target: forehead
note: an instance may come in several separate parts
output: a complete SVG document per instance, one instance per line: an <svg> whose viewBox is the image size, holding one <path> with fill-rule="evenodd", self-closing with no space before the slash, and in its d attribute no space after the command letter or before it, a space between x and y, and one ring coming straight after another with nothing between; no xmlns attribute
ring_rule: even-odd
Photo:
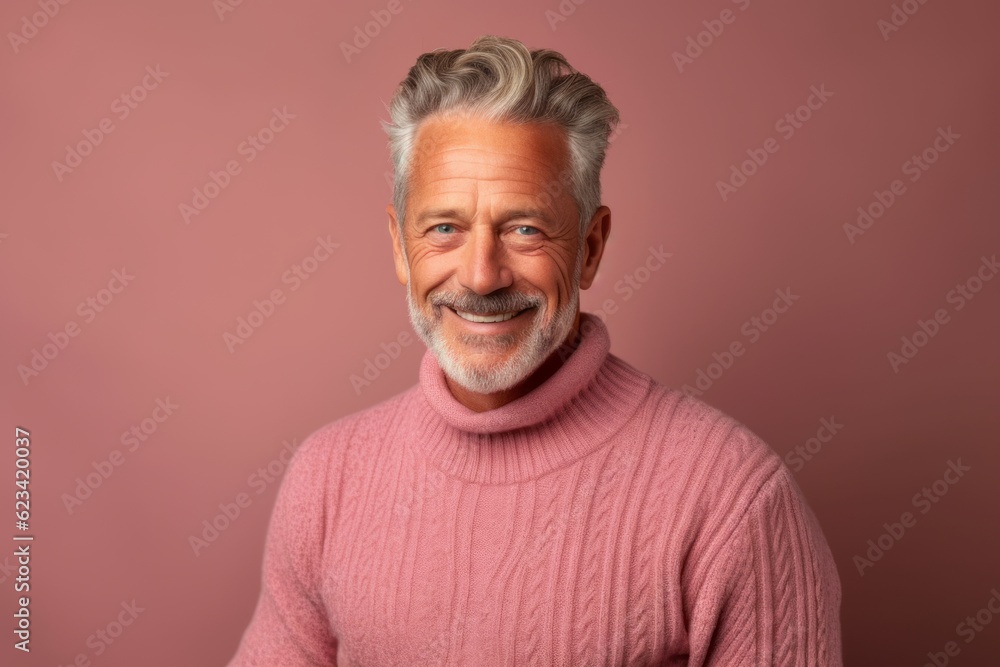
<svg viewBox="0 0 1000 667"><path fill-rule="evenodd" d="M477 180L503 181L544 187L550 181L556 180L569 164L568 144L564 131L556 125L538 123L520 124L490 121L479 117L453 114L428 118L419 128L414 146L411 176L414 189L444 181Z"/></svg>

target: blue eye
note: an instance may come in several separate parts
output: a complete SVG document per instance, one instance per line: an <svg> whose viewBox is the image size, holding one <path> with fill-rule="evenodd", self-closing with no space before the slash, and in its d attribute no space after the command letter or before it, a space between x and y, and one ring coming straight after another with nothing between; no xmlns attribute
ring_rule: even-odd
<svg viewBox="0 0 1000 667"><path fill-rule="evenodd" d="M449 233L454 230L452 225L445 223L435 225L434 230L443 233ZM447 228L443 230L442 228Z"/></svg>
<svg viewBox="0 0 1000 667"><path fill-rule="evenodd" d="M538 233L538 230L536 228L529 226L520 226L515 229L520 230L530 230L526 233L522 233L519 235L533 235Z"/></svg>

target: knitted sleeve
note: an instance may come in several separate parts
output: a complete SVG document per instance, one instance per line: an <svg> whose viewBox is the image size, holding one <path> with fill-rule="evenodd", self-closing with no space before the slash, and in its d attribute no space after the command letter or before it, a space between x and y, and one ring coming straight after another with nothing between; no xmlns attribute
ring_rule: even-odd
<svg viewBox="0 0 1000 667"><path fill-rule="evenodd" d="M787 467L781 464L767 479L737 524L731 536L711 562L705 589L712 591L696 606L693 627L697 629L692 638L692 666L731 667L736 665L790 667L842 667L842 653L840 627L841 587L836 565L819 523Z"/></svg>
<svg viewBox="0 0 1000 667"><path fill-rule="evenodd" d="M313 436L305 441L296 452L281 483L269 523L264 552L261 592L252 618L228 667L270 667L318 665L336 665L336 639L332 636L318 586L324 531L329 459L325 438Z"/></svg>

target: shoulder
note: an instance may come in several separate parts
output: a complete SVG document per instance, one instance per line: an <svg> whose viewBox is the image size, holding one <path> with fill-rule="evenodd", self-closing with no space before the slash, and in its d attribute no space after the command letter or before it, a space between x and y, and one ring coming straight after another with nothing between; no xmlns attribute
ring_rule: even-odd
<svg viewBox="0 0 1000 667"><path fill-rule="evenodd" d="M366 450L365 445L386 432L388 424L413 401L417 388L414 386L372 406L338 418L317 428L306 437L293 454L286 477L287 483L297 486L306 485L319 485L328 486L335 483L340 473L355 466L360 458L357 454Z"/></svg>
<svg viewBox="0 0 1000 667"><path fill-rule="evenodd" d="M397 414L405 410L415 399L418 389L415 385L372 406L338 418L314 430L303 443L301 449L308 451L335 448L343 445L345 441L371 434L385 429L386 425L394 420Z"/></svg>
<svg viewBox="0 0 1000 667"><path fill-rule="evenodd" d="M649 392L637 414L649 451L657 454L654 476L657 483L681 489L682 497L674 499L689 508L691 518L699 522L724 520L744 514L757 497L778 482L777 476L784 480L788 470L778 453L760 436L749 427L729 414L699 398L670 387L650 378ZM631 369L636 374L649 377L637 370ZM619 364L632 368L618 359Z"/></svg>
<svg viewBox="0 0 1000 667"><path fill-rule="evenodd" d="M686 459L701 469L724 473L763 469L770 475L782 463L777 453L757 434L745 424L718 408L697 397L665 385L612 354L609 362L620 372L648 385L648 389L637 416L646 423L643 427L658 445L668 448L675 463Z"/></svg>
<svg viewBox="0 0 1000 667"><path fill-rule="evenodd" d="M770 476L782 463L778 454L764 439L744 423L715 406L677 390L658 385L654 391L659 391L663 397L663 403L672 407L668 438L671 443L698 458L700 465L716 473L740 479L754 471L758 471L765 477Z"/></svg>
<svg viewBox="0 0 1000 667"><path fill-rule="evenodd" d="M739 549L740 540L735 538L755 526L765 533L780 525L794 526L818 562L828 568L830 555L817 520L792 472L771 445L744 423L701 399L654 381L643 409L649 450L657 453L652 479L662 504L658 511L669 518L671 529L681 540L680 550L710 564L723 549Z"/></svg>

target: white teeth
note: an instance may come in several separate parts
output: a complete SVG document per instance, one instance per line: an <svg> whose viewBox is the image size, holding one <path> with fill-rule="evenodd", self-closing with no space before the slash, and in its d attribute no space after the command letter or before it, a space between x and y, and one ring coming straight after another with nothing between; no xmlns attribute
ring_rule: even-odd
<svg viewBox="0 0 1000 667"><path fill-rule="evenodd" d="M479 323L493 323L506 321L517 315L521 311L494 315L481 315L453 309L459 316L468 321Z"/></svg>

